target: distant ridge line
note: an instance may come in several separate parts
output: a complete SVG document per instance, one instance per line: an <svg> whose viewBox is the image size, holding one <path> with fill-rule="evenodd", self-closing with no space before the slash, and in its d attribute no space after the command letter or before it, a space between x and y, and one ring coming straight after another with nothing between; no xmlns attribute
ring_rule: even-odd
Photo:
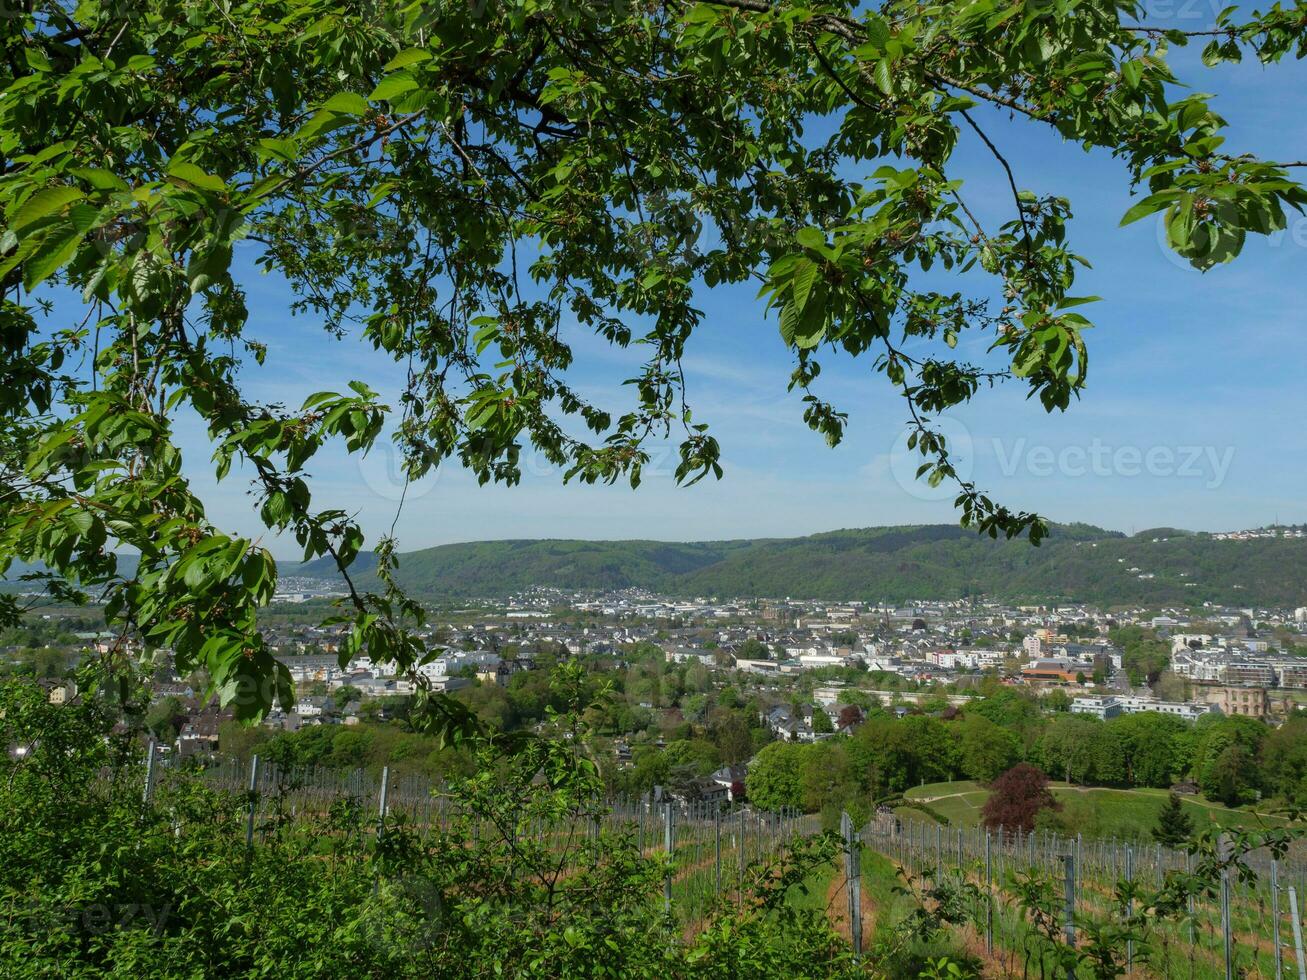
<svg viewBox="0 0 1307 980"><path fill-rule="evenodd" d="M538 586L568 590L603 590L639 587L670 595L713 595L746 598L899 601L915 598L989 597L1010 600L1087 602L1102 605L1220 605L1294 607L1307 604L1307 538L1221 540L1209 533L1170 528L1143 529L1132 536L1083 524L1059 525L1039 548L1024 540L994 541L954 525L934 524L836 530L802 537L683 542L643 540L507 539L443 545L400 555L399 580L418 596L494 598ZM333 577L334 564L319 560L302 566L283 562L282 573ZM366 579L375 559L364 553L354 567Z"/></svg>

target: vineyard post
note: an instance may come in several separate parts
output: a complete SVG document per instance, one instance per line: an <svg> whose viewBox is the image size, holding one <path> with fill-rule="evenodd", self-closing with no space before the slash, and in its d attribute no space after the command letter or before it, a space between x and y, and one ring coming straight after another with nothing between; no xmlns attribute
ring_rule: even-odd
<svg viewBox="0 0 1307 980"><path fill-rule="evenodd" d="M1066 941L1069 948L1074 949L1076 945L1076 934L1074 914L1075 902L1076 870L1075 856L1071 854L1063 855L1065 875L1064 900L1064 926ZM1067 976L1068 980L1075 980L1074 958L1068 961Z"/></svg>
<svg viewBox="0 0 1307 980"><path fill-rule="evenodd" d="M1275 980L1282 980L1283 971L1282 965L1280 923L1279 889L1278 876L1278 860L1272 857L1270 871L1270 883L1272 902L1272 923L1274 954Z"/></svg>
<svg viewBox="0 0 1307 980"><path fill-rule="evenodd" d="M722 864L721 841L721 811L720 806L715 811L715 894L720 897L722 886Z"/></svg>
<svg viewBox="0 0 1307 980"><path fill-rule="evenodd" d="M148 806L150 802L153 788L156 753L156 740L152 737L147 745L145 780L143 792L143 803Z"/></svg>
<svg viewBox="0 0 1307 980"><path fill-rule="evenodd" d="M252 848L257 798L257 790L259 766L259 756L256 754L252 756L248 792L248 808L246 834L246 847L248 853Z"/></svg>
<svg viewBox="0 0 1307 980"><path fill-rule="evenodd" d="M1220 909L1223 938L1225 973L1226 980L1233 980L1232 942L1230 901L1231 888L1228 864L1230 857L1231 845L1227 836L1222 834L1218 842L1218 852L1222 863L1221 876Z"/></svg>
<svg viewBox="0 0 1307 980"><path fill-rule="evenodd" d="M1187 898L1187 909L1189 920L1189 939L1191 947L1196 943L1195 897L1192 890L1189 890ZM1192 874L1192 864L1193 856L1191 852L1186 852L1186 874Z"/></svg>
<svg viewBox="0 0 1307 980"><path fill-rule="evenodd" d="M1290 908L1299 980L1307 980L1307 959L1304 955L1303 939L1296 892L1295 888L1291 885L1288 889L1288 896Z"/></svg>
<svg viewBox="0 0 1307 980"><path fill-rule="evenodd" d="M993 898L992 875L992 834L989 830L985 832L985 866L986 888L986 956L993 956Z"/></svg>
<svg viewBox="0 0 1307 980"><path fill-rule="evenodd" d="M855 957L860 955L862 950L861 940L860 859L857 838L851 816L845 810L841 816L841 830L844 838L845 850L846 879L849 911L850 934Z"/></svg>
<svg viewBox="0 0 1307 980"><path fill-rule="evenodd" d="M855 912L852 922L852 936L855 956L861 955L862 949L861 885L861 838L850 818L850 828L852 835L851 867L853 873L851 879L851 899Z"/></svg>
<svg viewBox="0 0 1307 980"><path fill-rule="evenodd" d="M664 806L664 844L668 862L668 867L665 878L664 887L664 899L665 911L670 913L672 896L672 879L673 839L673 819L672 804L668 801Z"/></svg>
<svg viewBox="0 0 1307 980"><path fill-rule="evenodd" d="M379 792L378 815L376 830L376 840L379 845L384 835L385 817L386 817L389 782L389 767L384 765L380 779ZM380 873L373 883L374 894L379 892L381 880Z"/></svg>
<svg viewBox="0 0 1307 980"><path fill-rule="evenodd" d="M1133 848L1128 844L1125 849L1125 876L1128 883L1133 883ZM1131 973L1133 968L1133 960L1134 944L1132 939L1127 939L1127 957L1126 961L1127 973ZM1128 901L1127 912L1132 918L1133 912L1133 897Z"/></svg>
<svg viewBox="0 0 1307 980"><path fill-rule="evenodd" d="M743 899L744 876L746 859L744 842L745 822L745 814L743 809L739 810L737 843L738 859L738 878L737 903L742 905Z"/></svg>

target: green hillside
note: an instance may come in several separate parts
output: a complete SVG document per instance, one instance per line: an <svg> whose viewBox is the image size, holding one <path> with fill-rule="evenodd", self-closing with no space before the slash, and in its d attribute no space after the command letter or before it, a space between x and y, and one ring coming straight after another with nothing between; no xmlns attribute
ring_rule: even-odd
<svg viewBox="0 0 1307 980"><path fill-rule="evenodd" d="M568 589L615 589L631 587L672 588L671 583L703 569L723 563L735 551L756 546L752 541L681 543L636 540L620 541L595 541L546 539L489 541L442 546L403 555L401 561L400 580L415 593L458 596L493 596L543 585ZM333 565L328 561L317 561L298 569L299 573L330 576ZM371 556L359 558L361 569L370 569Z"/></svg>
<svg viewBox="0 0 1307 980"><path fill-rule="evenodd" d="M1148 838L1169 793L1160 789L1130 789L1088 788L1054 782L1049 785L1061 808L1054 821L1064 832L1079 833L1092 837ZM980 825L982 808L990 792L972 781L956 781L951 783L937 783L911 789L905 795L907 799L925 801L930 811L946 819L950 826L973 827ZM1182 806L1198 829L1214 826L1250 829L1282 820L1277 816L1227 808L1198 797L1183 797ZM909 820L931 820L928 812L911 807L903 807L900 815Z"/></svg>
<svg viewBox="0 0 1307 980"><path fill-rule="evenodd" d="M1129 537L1084 525L1058 526L1040 548L1021 541L992 541L950 524L841 530L799 538L682 543L647 541L514 540L448 545L405 554L401 560L400 579L416 593L429 596L493 596L537 586L577 589L645 588L669 594L883 600L985 596L1014 600L1072 600L1103 604L1200 604L1205 601L1238 605L1298 606L1307 603L1307 541L1286 539L1230 541L1172 529L1153 529ZM320 561L295 570L303 573L329 575L330 567Z"/></svg>

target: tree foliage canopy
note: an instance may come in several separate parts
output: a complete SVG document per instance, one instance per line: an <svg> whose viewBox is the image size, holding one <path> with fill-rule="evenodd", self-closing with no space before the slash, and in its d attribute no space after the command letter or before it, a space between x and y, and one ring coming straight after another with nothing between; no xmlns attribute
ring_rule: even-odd
<svg viewBox="0 0 1307 980"><path fill-rule="evenodd" d="M110 622L210 675L225 701L251 717L290 697L289 679L262 643L254 613L275 591L276 567L264 546L214 527L183 469L176 426L196 417L210 436L218 478L252 477L263 524L347 573L364 540L357 523L313 494L308 468L328 441L360 453L393 430L412 478L453 456L484 481L517 482L522 451L532 445L573 480L639 482L652 439L675 439L682 483L721 473L718 443L691 406L680 364L702 317L695 295L723 284L755 284L776 316L809 426L836 443L847 418L819 392L822 360L859 355L903 396L926 480L956 480L962 520L991 535L1044 534L1036 514L1012 512L957 476L933 417L996 382L1023 383L1048 411L1065 409L1084 384L1087 364L1066 198L1021 190L1013 166L985 129L991 106L1117 158L1142 196L1125 221L1164 211L1170 246L1200 269L1234 257L1248 233L1270 233L1307 199L1287 167L1224 149L1221 118L1171 71L1167 54L1190 38L1141 23L1143 5L1123 0L875 4L751 0L586 4L548 1L332 4L324 1L9 4L0 31L0 340L3 344L0 560L36 561L107 598ZM239 375L263 362L266 341L251 330L240 243L295 290L294 308L395 358L409 378L396 407L358 381L291 406L259 403L244 392ZM350 591L348 655L362 648L407 670L426 653L404 626L418 611L387 580L393 542L380 541L382 592ZM595 404L567 378L573 355L561 327L568 323L648 354L624 406ZM1276 6L1239 23L1226 11L1204 59L1301 57L1304 5ZM979 137L1012 190L1008 221L982 226L950 162L963 134ZM953 353L967 332L990 339L990 358L974 365ZM956 291L936 289L928 272L959 272ZM119 572L114 549L140 551L139 567Z"/></svg>
<svg viewBox="0 0 1307 980"><path fill-rule="evenodd" d="M1047 777L1042 771L1027 763L1020 763L998 777L990 786L991 793L982 808L982 820L985 827L992 829L1020 830L1027 833L1034 829L1036 818L1042 810L1060 810L1060 805L1049 790Z"/></svg>

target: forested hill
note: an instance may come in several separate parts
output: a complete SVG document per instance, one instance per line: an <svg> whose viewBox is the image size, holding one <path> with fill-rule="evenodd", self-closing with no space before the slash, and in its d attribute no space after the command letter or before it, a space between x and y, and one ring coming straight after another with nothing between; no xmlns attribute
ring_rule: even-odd
<svg viewBox="0 0 1307 980"><path fill-rule="evenodd" d="M1173 529L1155 529L1128 536L1083 525L1059 526L1038 549L1022 541L992 541L950 524L842 530L799 538L680 543L649 541L513 540L448 545L405 554L401 559L400 580L417 594L433 597L495 596L540 585L576 590L642 587L668 594L885 600L983 595L1006 599L1068 599L1103 604L1197 604L1208 601L1237 605L1294 606L1307 604L1307 539L1226 540ZM328 576L329 566L314 562L295 571Z"/></svg>

